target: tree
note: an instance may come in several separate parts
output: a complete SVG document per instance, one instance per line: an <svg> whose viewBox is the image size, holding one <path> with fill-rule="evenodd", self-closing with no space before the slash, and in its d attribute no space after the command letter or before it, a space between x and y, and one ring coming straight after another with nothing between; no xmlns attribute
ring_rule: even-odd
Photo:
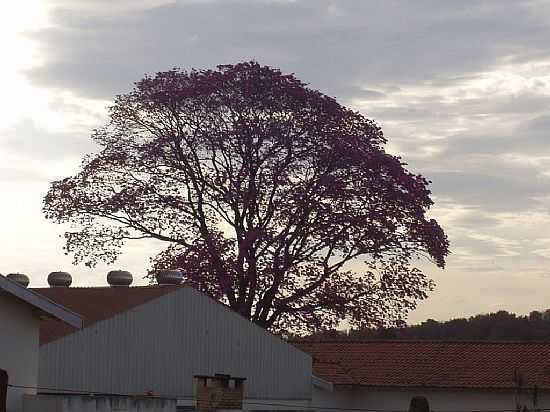
<svg viewBox="0 0 550 412"><path fill-rule="evenodd" d="M110 121L91 135L102 151L85 157L79 174L52 183L43 203L46 218L73 225L65 234L66 252L74 255L74 262L93 266L100 261L113 263L129 239L156 239L167 243L167 248L153 259L150 275L159 268L182 268L186 281L263 327L275 329L310 330L333 327L345 318L353 325L393 324L401 320L432 287L434 283L411 263L424 256L443 269L449 243L439 224L425 215L432 204L427 180L406 170L401 159L384 152L385 139L379 126L362 115L338 104L336 100L312 89L292 76L252 61L208 70L186 72L176 69L143 78L130 93L118 96L110 109Z"/></svg>

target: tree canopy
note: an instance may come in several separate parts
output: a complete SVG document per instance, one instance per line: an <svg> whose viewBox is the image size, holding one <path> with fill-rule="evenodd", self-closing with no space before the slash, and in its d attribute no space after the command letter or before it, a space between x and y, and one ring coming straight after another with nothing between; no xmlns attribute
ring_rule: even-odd
<svg viewBox="0 0 550 412"><path fill-rule="evenodd" d="M75 262L93 266L101 261L113 264L127 241L135 239L155 239L166 243L166 249L152 259L151 276L157 269L182 269L185 281L265 328L307 331L333 327L344 319L355 326L392 325L400 322L433 287L433 283L414 263L423 256L443 269L449 241L436 221L426 216L432 202L426 178L408 171L400 158L385 152L382 128L361 114L340 105L336 100L308 87L293 76L251 61L209 70L171 70L142 78L131 92L117 96L110 110L110 121L91 135L102 151L86 156L77 175L53 182L44 200L44 216L58 223L70 223L72 228L65 233L67 253L73 254Z"/></svg>

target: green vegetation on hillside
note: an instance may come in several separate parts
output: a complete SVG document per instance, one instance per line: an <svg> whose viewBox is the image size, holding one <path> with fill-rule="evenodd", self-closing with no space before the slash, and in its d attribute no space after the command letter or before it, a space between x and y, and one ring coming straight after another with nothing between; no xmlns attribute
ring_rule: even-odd
<svg viewBox="0 0 550 412"><path fill-rule="evenodd" d="M527 316L521 316L501 310L495 313L475 315L469 318L460 318L442 322L429 319L420 324L393 328L365 329L358 329L347 331L340 331L332 330L311 335L306 339L323 340L463 340L468 341L482 340L493 341L497 340L510 341L550 341L550 309L541 312L533 311Z"/></svg>

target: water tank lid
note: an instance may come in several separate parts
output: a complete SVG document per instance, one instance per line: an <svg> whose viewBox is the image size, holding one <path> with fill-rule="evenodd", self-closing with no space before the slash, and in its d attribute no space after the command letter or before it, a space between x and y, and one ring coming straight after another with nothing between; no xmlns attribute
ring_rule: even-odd
<svg viewBox="0 0 550 412"><path fill-rule="evenodd" d="M59 271L55 272L51 272L48 276L48 284L52 287L69 287L72 283L72 276L67 272L62 271Z"/></svg>
<svg viewBox="0 0 550 412"><path fill-rule="evenodd" d="M118 270L108 271L107 282L112 286L129 286L133 283L133 278L132 274L128 271Z"/></svg>
<svg viewBox="0 0 550 412"><path fill-rule="evenodd" d="M11 273L6 276L6 278L17 283L26 288L29 285L30 281L28 276L24 274L20 273Z"/></svg>

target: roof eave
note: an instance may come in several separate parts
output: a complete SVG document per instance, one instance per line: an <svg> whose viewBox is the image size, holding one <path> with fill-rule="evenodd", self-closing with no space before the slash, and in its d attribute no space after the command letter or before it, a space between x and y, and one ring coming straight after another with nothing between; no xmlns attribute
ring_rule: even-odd
<svg viewBox="0 0 550 412"><path fill-rule="evenodd" d="M82 329L83 323L82 319L79 315L60 305L12 281L1 275L0 276L0 289L5 291L17 298L33 306L46 314L66 323L78 329Z"/></svg>
<svg viewBox="0 0 550 412"><path fill-rule="evenodd" d="M316 387L325 391L332 392L333 392L334 388L334 384L331 382L321 378L315 375L311 375L312 385Z"/></svg>
<svg viewBox="0 0 550 412"><path fill-rule="evenodd" d="M333 383L334 388L367 388L377 390L420 390L443 391L447 391L451 390L458 391L477 391L481 392L490 391L497 391L502 392L517 391L517 387L487 386L472 387L470 386L455 386L417 385L391 385L347 383ZM550 392L550 387L542 387L536 386L537 390L543 392ZM528 386L523 389L532 389L532 386Z"/></svg>

